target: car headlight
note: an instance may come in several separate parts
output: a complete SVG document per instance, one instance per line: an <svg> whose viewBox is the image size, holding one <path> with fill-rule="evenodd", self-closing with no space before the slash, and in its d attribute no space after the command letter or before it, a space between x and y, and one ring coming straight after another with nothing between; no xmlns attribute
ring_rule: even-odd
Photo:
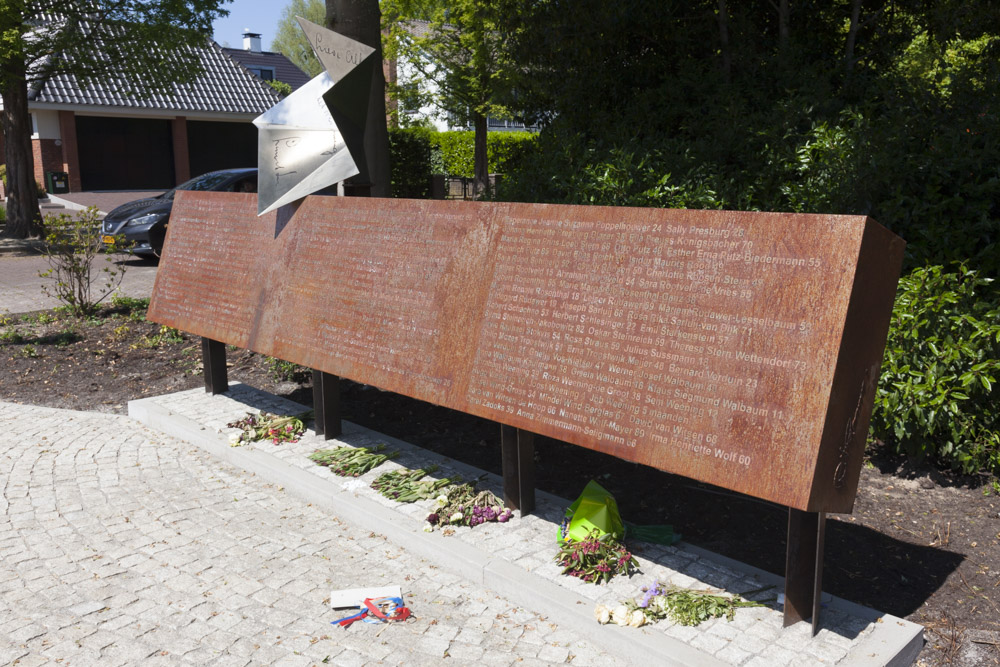
<svg viewBox="0 0 1000 667"><path fill-rule="evenodd" d="M149 225L159 221L167 217L167 213L149 213L129 220L125 225L127 227L132 227Z"/></svg>

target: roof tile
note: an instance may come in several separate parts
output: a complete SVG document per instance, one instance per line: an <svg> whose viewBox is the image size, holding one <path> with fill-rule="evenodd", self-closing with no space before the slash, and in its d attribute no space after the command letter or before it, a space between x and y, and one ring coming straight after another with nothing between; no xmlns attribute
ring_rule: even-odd
<svg viewBox="0 0 1000 667"><path fill-rule="evenodd" d="M242 49L228 48L223 47L222 52L245 67L262 67L274 69L274 78L290 85L293 91L297 89L309 81L310 77L287 58L284 54L264 51L254 52Z"/></svg>
<svg viewBox="0 0 1000 667"><path fill-rule="evenodd" d="M83 85L74 75L60 74L47 78L29 91L29 101L39 103L70 104L89 106L108 106L130 108L153 108L174 111L198 111L242 114L261 114L281 99L271 87L225 54L220 46L213 41L208 41L204 47L195 50L201 62L203 73L196 81L185 85L174 84L172 94L155 93L147 99L121 92L121 86L114 86L114 79L93 81Z"/></svg>

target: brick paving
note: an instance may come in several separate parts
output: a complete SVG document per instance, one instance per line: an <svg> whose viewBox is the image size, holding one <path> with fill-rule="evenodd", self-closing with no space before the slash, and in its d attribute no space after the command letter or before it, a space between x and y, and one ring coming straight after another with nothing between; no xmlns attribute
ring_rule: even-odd
<svg viewBox="0 0 1000 667"><path fill-rule="evenodd" d="M436 665L448 657L453 664L532 664L621 665L625 661L598 648L583 635L517 605L394 544L376 532L361 530L253 475L222 463L196 447L153 431L126 417L0 403L0 490L0 665L246 665L381 664ZM331 589L398 583L415 618L403 623L380 626L358 623L344 630L329 623L344 614L323 604Z"/></svg>

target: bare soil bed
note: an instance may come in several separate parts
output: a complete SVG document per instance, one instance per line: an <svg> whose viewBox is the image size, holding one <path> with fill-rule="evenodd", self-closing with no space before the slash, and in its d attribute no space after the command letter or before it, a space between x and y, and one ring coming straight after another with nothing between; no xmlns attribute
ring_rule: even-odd
<svg viewBox="0 0 1000 667"><path fill-rule="evenodd" d="M831 515L827 533L824 591L913 621L927 627L927 644L920 657L920 664L1000 665L1000 502L993 479L960 477L929 467L914 467L876 451L864 468L853 515ZM202 386L199 339L144 321L142 304L124 302L86 321L51 312L0 316L0 400L72 409L125 414L129 400ZM575 498L589 479L596 479L615 495L625 519L637 524L669 523L693 544L776 573L783 573L787 509L542 437L536 444L537 487L569 499ZM494 423L363 385L344 383L342 403L346 419L494 472L500 473L499 428ZM246 350L229 352L229 377L311 406L310 374Z"/></svg>

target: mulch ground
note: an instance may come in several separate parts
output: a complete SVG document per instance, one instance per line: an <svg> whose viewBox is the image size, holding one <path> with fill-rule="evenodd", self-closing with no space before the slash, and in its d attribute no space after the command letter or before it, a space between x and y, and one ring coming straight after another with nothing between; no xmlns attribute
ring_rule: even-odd
<svg viewBox="0 0 1000 667"><path fill-rule="evenodd" d="M829 516L823 585L825 592L925 625L927 644L919 658L920 664L1000 665L1000 500L995 479L961 477L934 468L909 465L876 450L863 470L854 513ZM71 409L125 414L129 400L202 386L199 340L145 321L142 309L126 302L91 319L76 319L53 312L0 316L0 400ZM690 543L781 575L784 569L787 509L553 440L536 439L537 487L572 500L594 478L615 495L624 518L635 524L669 523ZM494 423L370 387L347 382L342 385L342 405L346 419L499 474L500 470L499 427ZM310 374L246 350L229 352L229 377L311 406Z"/></svg>

